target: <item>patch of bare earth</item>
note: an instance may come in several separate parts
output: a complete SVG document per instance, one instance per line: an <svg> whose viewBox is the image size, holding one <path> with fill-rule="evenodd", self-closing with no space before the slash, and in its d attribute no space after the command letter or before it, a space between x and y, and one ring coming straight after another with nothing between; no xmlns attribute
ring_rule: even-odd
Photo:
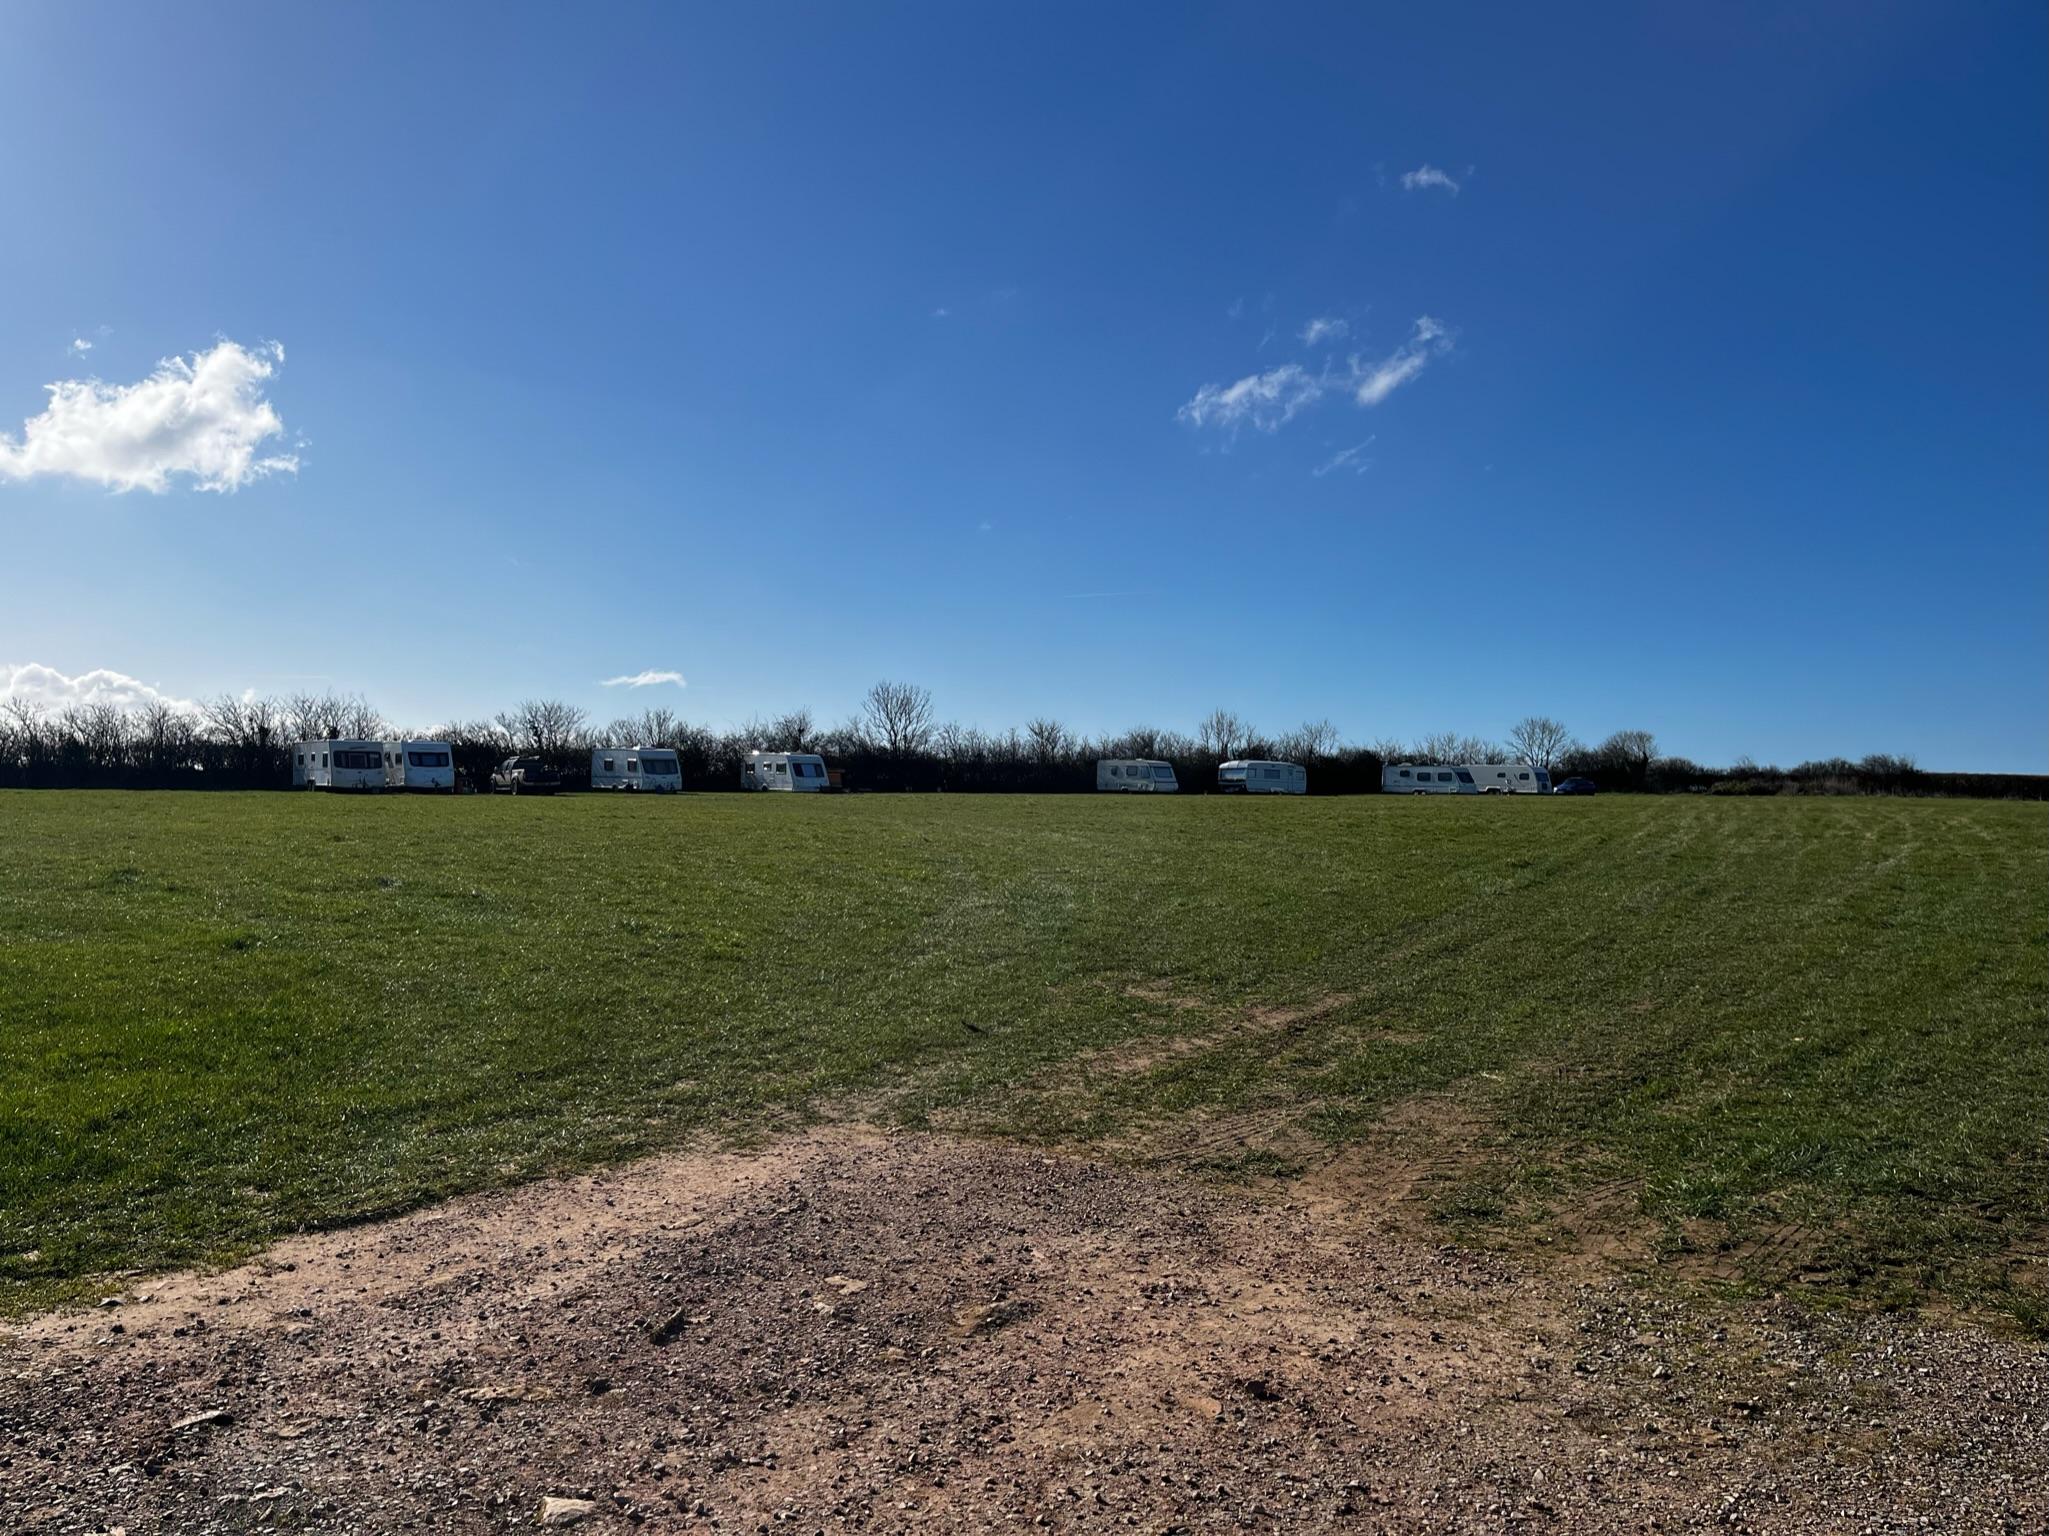
<svg viewBox="0 0 2049 1536"><path fill-rule="evenodd" d="M756 1153L672 1155L609 1174L475 1197L393 1222L294 1240L243 1269L146 1283L116 1306L39 1318L8 1337L0 1365L0 1528L9 1532L494 1531L537 1528L544 1511L581 1529L1344 1531L2039 1531L2049 1516L2049 1375L2040 1349L1965 1328L1648 1300L1619 1281L1591 1285L1384 1230L1372 1180L1330 1179L1257 1199L1158 1173L956 1139L836 1129L786 1139Z"/></svg>

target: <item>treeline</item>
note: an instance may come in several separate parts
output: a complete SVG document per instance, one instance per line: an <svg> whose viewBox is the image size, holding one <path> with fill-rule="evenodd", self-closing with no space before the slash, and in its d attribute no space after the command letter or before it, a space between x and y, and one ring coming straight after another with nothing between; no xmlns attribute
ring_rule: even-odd
<svg viewBox="0 0 2049 1536"><path fill-rule="evenodd" d="M1960 795L2049 799L2049 776L1926 773L1909 758L1884 755L1768 767L1745 760L1717 769L1661 753L1649 730L1621 730L1590 746L1548 716L1525 717L1499 742L1449 732L1409 742L1347 743L1326 719L1270 735L1228 710L1214 710L1190 732L1140 725L1107 737L1078 733L1049 716L998 733L939 719L927 689L888 681L871 688L854 718L828 728L802 709L721 732L659 708L596 725L583 710L559 700L532 700L490 718L401 730L356 695L327 694L266 698L227 695L191 710L158 701L130 711L99 704L49 711L21 698L0 701L0 787L283 788L291 784L291 748L299 740L429 738L450 743L460 786L483 790L496 763L513 753L543 757L573 786L588 783L590 749L602 745L662 746L676 750L688 789L739 789L740 763L751 750L818 752L858 791L1093 792L1100 757L1153 758L1172 763L1184 793L1213 790L1217 763L1234 758L1275 758L1305 764L1314 794L1377 793L1385 763L1528 762L1559 778L1584 776L1606 791L1647 793Z"/></svg>

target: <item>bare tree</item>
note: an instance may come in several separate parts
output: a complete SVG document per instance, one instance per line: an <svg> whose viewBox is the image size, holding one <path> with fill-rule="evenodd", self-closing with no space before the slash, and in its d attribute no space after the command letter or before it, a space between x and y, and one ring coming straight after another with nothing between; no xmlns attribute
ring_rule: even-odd
<svg viewBox="0 0 2049 1536"><path fill-rule="evenodd" d="M1025 729L1033 759L1043 767L1059 760L1070 747L1068 730L1056 719L1041 716L1027 722Z"/></svg>
<svg viewBox="0 0 2049 1536"><path fill-rule="evenodd" d="M664 708L655 707L644 710L640 715L622 717L611 722L603 729L604 744L627 746L675 747L685 725L673 712Z"/></svg>
<svg viewBox="0 0 2049 1536"><path fill-rule="evenodd" d="M1254 731L1249 723L1229 710L1218 708L1213 710L1198 724L1196 738L1198 749L1206 755L1213 754L1222 761L1240 756Z"/></svg>
<svg viewBox="0 0 2049 1536"><path fill-rule="evenodd" d="M1282 739L1281 748L1289 756L1309 763L1334 757L1339 749L1340 739L1338 729L1325 717L1315 721L1305 722L1293 732Z"/></svg>
<svg viewBox="0 0 2049 1536"><path fill-rule="evenodd" d="M923 751L930 743L934 729L931 696L927 689L913 684L883 681L872 686L864 700L861 724L867 734L891 757L901 758Z"/></svg>
<svg viewBox="0 0 2049 1536"><path fill-rule="evenodd" d="M818 732L813 714L809 709L801 706L785 713L767 727L766 736L772 746L777 750L792 752L807 752L812 750L817 740Z"/></svg>
<svg viewBox="0 0 2049 1536"><path fill-rule="evenodd" d="M339 735L337 702L331 694L319 695L302 691L288 696L280 706L282 716L292 741L312 741L332 739Z"/></svg>
<svg viewBox="0 0 2049 1536"><path fill-rule="evenodd" d="M1502 748L1483 739L1454 732L1438 732L1419 741L1413 749L1413 761L1445 765L1466 765L1498 760L1505 754Z"/></svg>
<svg viewBox="0 0 2049 1536"><path fill-rule="evenodd" d="M360 694L344 695L330 691L319 695L299 691L281 702L266 699L245 701L245 708L254 708L260 717L247 728L269 740L311 741L341 739L366 740L381 739L392 727Z"/></svg>
<svg viewBox="0 0 2049 1536"><path fill-rule="evenodd" d="M1626 773L1633 784L1641 787L1647 782L1650 767L1657 756L1657 746L1653 733L1639 728L1613 732L1596 751L1597 757Z"/></svg>
<svg viewBox="0 0 2049 1536"><path fill-rule="evenodd" d="M1573 745L1569 730L1561 723L1548 717L1532 716L1520 720L1510 732L1507 745L1515 758L1549 774L1553 772Z"/></svg>
<svg viewBox="0 0 2049 1536"><path fill-rule="evenodd" d="M341 701L339 720L341 739L376 740L386 735L389 728L383 717L360 695L353 695Z"/></svg>
<svg viewBox="0 0 2049 1536"><path fill-rule="evenodd" d="M499 714L495 720L516 747L541 754L567 752L580 743L587 721L586 713L581 709L558 700L526 700L511 711Z"/></svg>
<svg viewBox="0 0 2049 1536"><path fill-rule="evenodd" d="M141 766L155 774L162 775L184 763L190 756L194 732L194 722L188 713L160 698L145 701L137 713L134 721L136 749Z"/></svg>
<svg viewBox="0 0 2049 1536"><path fill-rule="evenodd" d="M1113 757L1142 758L1156 758L1165 756L1165 745L1170 735L1150 725L1140 724L1130 728L1121 737L1105 740L1101 747L1101 755Z"/></svg>
<svg viewBox="0 0 2049 1536"><path fill-rule="evenodd" d="M960 763L988 755L988 744L981 731L977 728L950 721L937 726L934 736L934 747L938 755L947 762Z"/></svg>

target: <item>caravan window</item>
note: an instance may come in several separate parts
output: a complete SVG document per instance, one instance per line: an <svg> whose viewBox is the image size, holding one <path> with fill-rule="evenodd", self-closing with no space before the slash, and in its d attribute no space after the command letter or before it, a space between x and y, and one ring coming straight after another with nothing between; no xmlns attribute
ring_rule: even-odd
<svg viewBox="0 0 2049 1536"><path fill-rule="evenodd" d="M1468 784L1475 783L1472 774L1464 769L1457 770L1458 781Z"/></svg>
<svg viewBox="0 0 2049 1536"><path fill-rule="evenodd" d="M635 773L639 771L640 767L639 761L633 758L628 758L626 764L626 771L629 773Z"/></svg>
<svg viewBox="0 0 2049 1536"><path fill-rule="evenodd" d="M1159 764L1152 768L1153 777L1159 780L1173 780L1174 772L1171 766L1164 764Z"/></svg>
<svg viewBox="0 0 2049 1536"><path fill-rule="evenodd" d="M447 767L450 763L450 755L445 752L409 752L407 756L412 767Z"/></svg>
<svg viewBox="0 0 2049 1536"><path fill-rule="evenodd" d="M608 773L615 772L615 763L613 758L609 757L602 758L602 771Z"/></svg>
<svg viewBox="0 0 2049 1536"><path fill-rule="evenodd" d="M1437 773L1437 781L1446 783L1453 782L1453 774L1447 771Z"/></svg>
<svg viewBox="0 0 2049 1536"><path fill-rule="evenodd" d="M1517 779L1527 781L1531 776L1527 771L1517 773Z"/></svg>
<svg viewBox="0 0 2049 1536"><path fill-rule="evenodd" d="M1281 770L1278 768L1268 768L1264 770L1264 777L1268 779L1273 779L1278 780L1281 776Z"/></svg>
<svg viewBox="0 0 2049 1536"><path fill-rule="evenodd" d="M1412 778L1411 770L1407 768L1403 768L1399 770L1399 776L1404 779Z"/></svg>
<svg viewBox="0 0 2049 1536"><path fill-rule="evenodd" d="M675 775L680 771L675 760L666 758L647 758L643 760L642 769L644 773L664 776Z"/></svg>

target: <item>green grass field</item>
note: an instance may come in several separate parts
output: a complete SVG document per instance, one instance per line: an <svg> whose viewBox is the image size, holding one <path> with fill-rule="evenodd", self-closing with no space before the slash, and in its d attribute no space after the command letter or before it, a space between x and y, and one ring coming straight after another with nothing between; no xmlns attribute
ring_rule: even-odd
<svg viewBox="0 0 2049 1536"><path fill-rule="evenodd" d="M1724 1248L1743 1282L1886 1302L1933 1298L2045 1326L2042 1258L2049 1208L2049 807L1995 802L1666 798L1501 801L707 796L538 800L19 792L0 794L0 1305L15 1310L82 1293L95 1274L223 1259L292 1229L392 1212L450 1193L838 1108L1124 1150L1225 1116L1286 1131L1215 1162L1284 1170L1304 1143L1371 1142L1385 1115L1414 1100L1458 1106L1456 1165L1432 1201L1462 1231L1519 1243L1600 1207L1669 1250ZM1311 1005L1280 1027L1259 1008Z"/></svg>

